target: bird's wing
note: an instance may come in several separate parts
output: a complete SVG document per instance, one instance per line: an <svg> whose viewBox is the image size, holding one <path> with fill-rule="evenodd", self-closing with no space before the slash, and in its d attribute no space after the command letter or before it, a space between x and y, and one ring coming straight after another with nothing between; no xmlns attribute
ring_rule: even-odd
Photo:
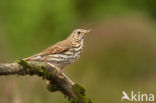
<svg viewBox="0 0 156 103"><path fill-rule="evenodd" d="M44 50L40 53L38 54L41 56L45 56L51 54L57 54L65 51L69 49L70 47L71 49L72 44L65 41L60 41L62 42L59 42L54 45L50 47L45 50Z"/></svg>
<svg viewBox="0 0 156 103"><path fill-rule="evenodd" d="M52 54L57 54L65 51L72 47L72 43L69 41L64 41L66 40L59 42L52 46L51 46L48 48L44 50L40 53L34 55L30 57L24 59L22 60L31 61L29 60L36 61L40 61L43 56L46 56Z"/></svg>

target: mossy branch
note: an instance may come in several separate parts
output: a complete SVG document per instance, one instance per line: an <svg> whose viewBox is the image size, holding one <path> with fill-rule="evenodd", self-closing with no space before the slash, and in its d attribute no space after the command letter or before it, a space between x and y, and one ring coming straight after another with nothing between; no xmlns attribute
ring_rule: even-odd
<svg viewBox="0 0 156 103"><path fill-rule="evenodd" d="M63 72L61 72L47 63L40 62L28 61L20 60L13 63L4 63L0 64L0 76L5 75L10 75L17 74L22 76L25 75L37 75L42 78L47 80L50 82L47 85L47 89L51 92L59 91L65 95L65 97L68 97L69 102L72 103L92 103L90 99L86 97L85 91L84 87L80 86L81 85L76 84L69 79Z"/></svg>

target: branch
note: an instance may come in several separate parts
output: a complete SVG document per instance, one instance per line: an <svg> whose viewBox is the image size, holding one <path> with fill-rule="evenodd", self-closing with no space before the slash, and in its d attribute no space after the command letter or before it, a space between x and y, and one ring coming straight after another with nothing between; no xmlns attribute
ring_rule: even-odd
<svg viewBox="0 0 156 103"><path fill-rule="evenodd" d="M22 76L25 75L37 75L42 78L47 80L50 82L47 85L47 89L51 92L59 91L65 95L65 97L68 97L69 102L72 103L92 103L90 99L86 97L85 90L83 87L77 84L76 84L69 79L63 72L61 72L47 63L40 62L28 61L21 60L13 63L4 63L0 64L0 76L5 75L12 75L17 74Z"/></svg>

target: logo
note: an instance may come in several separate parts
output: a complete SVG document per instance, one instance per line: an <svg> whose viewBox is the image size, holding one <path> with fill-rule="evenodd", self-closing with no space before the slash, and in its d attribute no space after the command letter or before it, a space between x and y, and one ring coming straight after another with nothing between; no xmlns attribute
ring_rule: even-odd
<svg viewBox="0 0 156 103"><path fill-rule="evenodd" d="M137 102L137 101L140 102L154 102L154 94L150 93L149 94L143 93L142 93L139 91L135 93L134 91L131 91L129 96L125 91L122 91L123 97L122 95L121 101L125 100Z"/></svg>

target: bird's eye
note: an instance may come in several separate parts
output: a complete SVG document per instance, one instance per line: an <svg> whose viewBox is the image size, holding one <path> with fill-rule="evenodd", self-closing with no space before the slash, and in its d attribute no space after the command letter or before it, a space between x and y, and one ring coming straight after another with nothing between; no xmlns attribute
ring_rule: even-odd
<svg viewBox="0 0 156 103"><path fill-rule="evenodd" d="M78 31L78 34L81 34L81 31Z"/></svg>

